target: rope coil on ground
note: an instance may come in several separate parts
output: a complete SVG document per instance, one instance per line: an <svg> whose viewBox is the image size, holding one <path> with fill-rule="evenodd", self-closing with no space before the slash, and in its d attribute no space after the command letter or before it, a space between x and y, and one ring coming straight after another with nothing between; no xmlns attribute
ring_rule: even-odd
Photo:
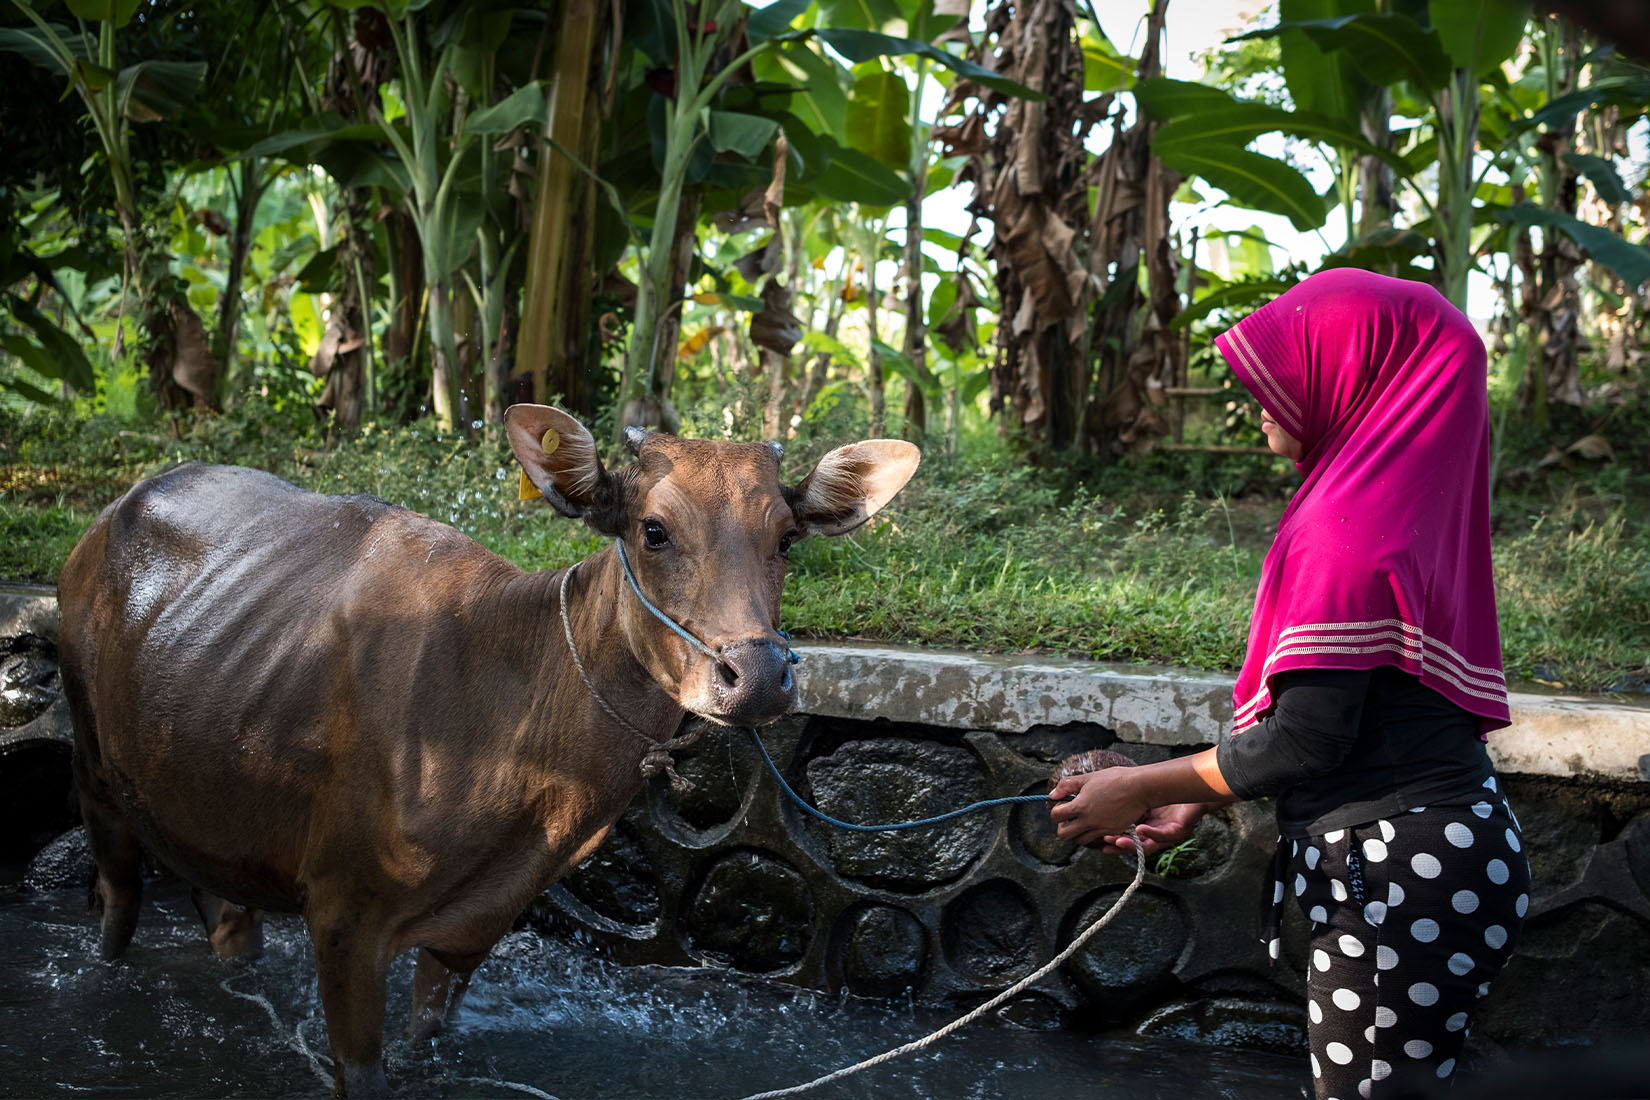
<svg viewBox="0 0 1650 1100"><path fill-rule="evenodd" d="M928 1035L855 1064L837 1070L806 1083L746 1096L741 1100L775 1100L780 1097L795 1095L922 1049L990 1012L1055 970L1066 961L1090 939L1109 924L1142 884L1145 872L1146 858L1135 830L1131 827L1128 832L1134 844L1137 860L1134 878L1112 906L1073 940L1068 946L1047 963L979 1006Z"/></svg>

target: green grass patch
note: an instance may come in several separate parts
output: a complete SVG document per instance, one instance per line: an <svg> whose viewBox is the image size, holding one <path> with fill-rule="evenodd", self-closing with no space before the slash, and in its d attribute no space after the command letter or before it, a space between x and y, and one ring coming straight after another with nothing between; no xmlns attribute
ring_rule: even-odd
<svg viewBox="0 0 1650 1100"><path fill-rule="evenodd" d="M1099 468L1028 469L989 429L967 439L959 456L931 449L913 481L882 516L849 537L806 540L793 552L784 623L800 639L862 639L1003 653L1037 652L1231 672L1241 661L1260 564L1293 479L1287 466L1264 459L1158 455ZM187 424L181 435L105 417L0 410L0 579L52 583L78 537L100 508L137 479L188 459L256 465L314 490L373 494L452 524L525 569L553 567L583 557L601 545L596 534L537 503L516 501L517 466L501 439L472 441L422 425L371 427L329 446L317 429L252 408ZM1548 470L1496 499L1495 565L1508 676L1582 691L1642 689L1650 677L1650 509L1642 508L1648 478L1625 465L1585 471ZM832 424L788 446L787 475L798 479L828 446L865 434L855 425Z"/></svg>

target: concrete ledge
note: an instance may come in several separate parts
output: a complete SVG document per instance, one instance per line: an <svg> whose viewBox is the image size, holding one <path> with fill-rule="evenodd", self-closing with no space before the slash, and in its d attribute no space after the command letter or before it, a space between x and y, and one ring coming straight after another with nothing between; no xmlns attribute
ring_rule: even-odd
<svg viewBox="0 0 1650 1100"><path fill-rule="evenodd" d="M1213 744L1230 729L1232 677L1153 666L1119 665L1043 656L993 656L935 649L847 643L801 643L804 660L797 668L802 713L869 721L879 719L956 729L1022 733L1034 727L1087 723L1105 727L1129 742L1175 746ZM1515 692L1510 696L1513 726L1490 736L1490 753L1500 771L1511 774L1598 778L1650 784L1650 704ZM56 595L47 587L0 586L0 637L28 631L55 638L57 625Z"/></svg>
<svg viewBox="0 0 1650 1100"><path fill-rule="evenodd" d="M933 649L825 643L800 645L804 660L797 668L803 713L864 720L882 719L943 727L1018 732L1040 725L1091 723L1111 729L1124 741L1165 745L1213 744L1230 729L1232 677L1145 666L1125 666L1047 657L989 656ZM1648 782L1640 760L1650 753L1650 704L1514 692L1510 697L1513 726L1489 736L1490 753L1503 773Z"/></svg>

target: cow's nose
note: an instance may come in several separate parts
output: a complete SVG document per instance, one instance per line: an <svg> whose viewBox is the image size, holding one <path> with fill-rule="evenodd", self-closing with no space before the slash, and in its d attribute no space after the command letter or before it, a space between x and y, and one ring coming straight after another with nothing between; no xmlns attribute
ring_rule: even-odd
<svg viewBox="0 0 1650 1100"><path fill-rule="evenodd" d="M724 712L737 721L758 722L778 717L791 709L795 699L795 681L785 648L769 639L762 638L741 642L724 648L720 653L717 671L716 687Z"/></svg>

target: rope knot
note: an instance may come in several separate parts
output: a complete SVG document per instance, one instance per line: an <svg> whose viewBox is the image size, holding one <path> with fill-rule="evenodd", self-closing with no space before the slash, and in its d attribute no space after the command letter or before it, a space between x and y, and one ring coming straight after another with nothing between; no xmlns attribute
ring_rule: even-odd
<svg viewBox="0 0 1650 1100"><path fill-rule="evenodd" d="M657 743L642 756L640 770L645 782L661 772L667 774L672 789L679 794L684 794L694 789L694 784L679 774L674 768L673 751L690 746L698 740L701 734L701 727L696 725L678 736Z"/></svg>

